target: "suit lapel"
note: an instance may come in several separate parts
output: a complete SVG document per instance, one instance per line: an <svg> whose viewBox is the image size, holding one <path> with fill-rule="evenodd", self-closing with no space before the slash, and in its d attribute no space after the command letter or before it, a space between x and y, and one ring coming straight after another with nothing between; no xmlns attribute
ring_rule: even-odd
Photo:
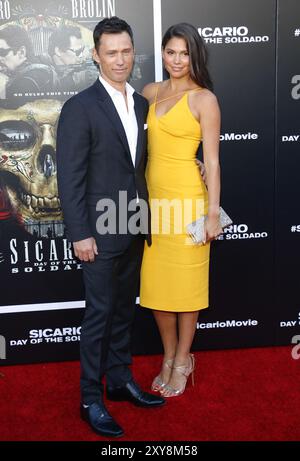
<svg viewBox="0 0 300 461"><path fill-rule="evenodd" d="M123 144L128 155L132 165L132 159L125 131L121 120L113 102L111 98L99 80L98 78L94 85L97 90L98 96L101 102L101 107L106 115L110 120Z"/></svg>

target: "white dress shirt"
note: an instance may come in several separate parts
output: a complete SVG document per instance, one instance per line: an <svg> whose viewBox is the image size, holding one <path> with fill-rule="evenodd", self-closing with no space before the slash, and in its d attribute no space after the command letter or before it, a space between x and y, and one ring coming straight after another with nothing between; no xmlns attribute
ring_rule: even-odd
<svg viewBox="0 0 300 461"><path fill-rule="evenodd" d="M134 100L133 98L134 88L126 82L126 90L128 110L127 109L125 100L123 94L112 86L99 74L99 79L102 84L110 96L112 100L120 118L125 131L129 147L133 165L135 165L137 142L138 130L138 126L135 113L134 106Z"/></svg>

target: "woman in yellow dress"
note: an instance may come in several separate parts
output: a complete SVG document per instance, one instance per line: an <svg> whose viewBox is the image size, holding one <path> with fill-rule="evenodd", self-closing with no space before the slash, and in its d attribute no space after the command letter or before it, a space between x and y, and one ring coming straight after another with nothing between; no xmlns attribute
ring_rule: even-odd
<svg viewBox="0 0 300 461"><path fill-rule="evenodd" d="M219 152L220 124L220 113L217 100L211 89L211 80L206 66L207 54L203 41L194 27L186 22L169 27L163 38L162 45L163 62L170 78L162 82L147 85L142 92L150 104L148 118L148 160L146 173L151 209L152 247L145 246L141 274L140 306L152 309L159 329L164 349L164 356L161 370L152 383L152 389L160 392L165 397L178 396L184 392L188 376L193 373L195 365L194 358L190 351L200 310L208 307L209 259L210 241L218 236L222 231L219 219L220 179ZM205 226L206 241L205 245L194 245L186 232L186 225L198 218L202 214L208 214ZM200 142L203 142L203 155L206 172L207 189L204 183L195 160Z"/></svg>

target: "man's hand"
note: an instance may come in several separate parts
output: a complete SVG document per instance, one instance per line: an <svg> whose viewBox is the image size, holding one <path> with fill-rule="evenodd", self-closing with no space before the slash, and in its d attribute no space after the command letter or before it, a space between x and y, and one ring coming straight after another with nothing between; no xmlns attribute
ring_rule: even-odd
<svg viewBox="0 0 300 461"><path fill-rule="evenodd" d="M95 255L98 255L98 251L95 239L92 237L80 241L74 242L73 241L73 246L75 255L82 261L89 262L93 262L95 259Z"/></svg>
<svg viewBox="0 0 300 461"><path fill-rule="evenodd" d="M196 159L196 163L200 170L201 175L204 182L207 187L207 182L206 182L207 180L206 171L204 163L202 162L198 159Z"/></svg>

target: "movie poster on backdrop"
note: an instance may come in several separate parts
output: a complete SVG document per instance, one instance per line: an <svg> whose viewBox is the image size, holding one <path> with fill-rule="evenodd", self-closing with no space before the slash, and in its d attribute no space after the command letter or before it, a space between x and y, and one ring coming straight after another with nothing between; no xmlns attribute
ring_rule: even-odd
<svg viewBox="0 0 300 461"><path fill-rule="evenodd" d="M11 288L1 292L1 313L5 312L4 306L43 303L59 302L83 300L84 296L81 278L81 265L74 257L71 244L67 241L57 188L56 151L56 132L58 120L63 103L73 95L94 83L98 76L98 70L91 57L94 26L104 17L117 15L127 20L134 30L136 43L136 59L130 82L138 92L148 82L154 80L153 19L152 2L145 0L61 0L49 2L45 0L22 1L18 0L0 1L0 221L0 269L1 285Z"/></svg>

